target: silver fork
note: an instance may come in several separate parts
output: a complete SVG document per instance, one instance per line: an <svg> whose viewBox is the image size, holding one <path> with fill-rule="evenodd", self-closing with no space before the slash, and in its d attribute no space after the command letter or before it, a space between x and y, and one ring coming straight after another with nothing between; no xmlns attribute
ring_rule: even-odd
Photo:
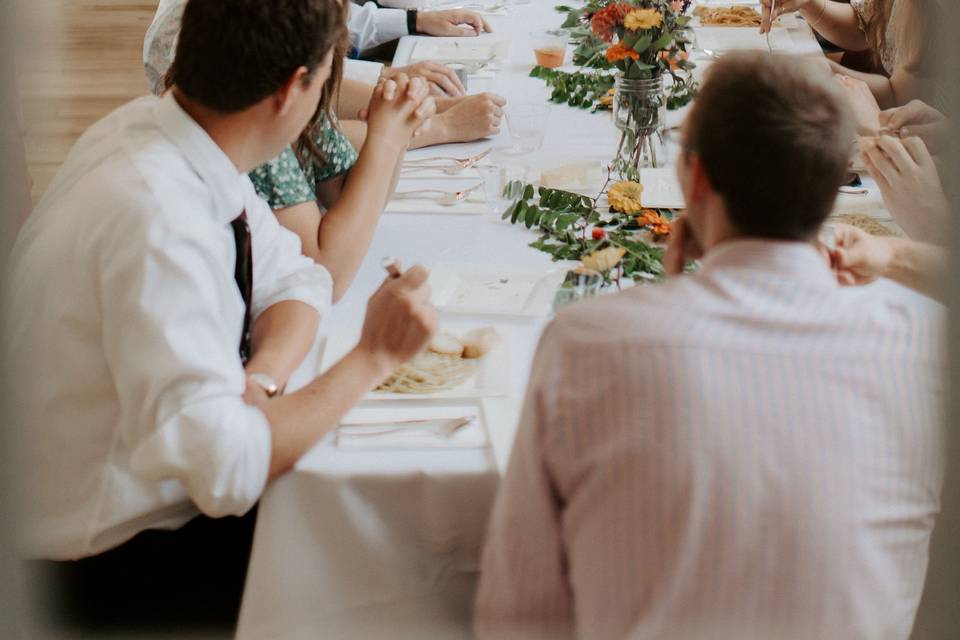
<svg viewBox="0 0 960 640"><path fill-rule="evenodd" d="M458 431L476 422L476 416L464 416L458 418L413 420L407 421L380 422L366 423L348 423L339 425L342 427L363 428L363 430L353 430L349 433L351 437L372 437L407 431L424 431L442 438L450 438Z"/></svg>
<svg viewBox="0 0 960 640"><path fill-rule="evenodd" d="M452 192L435 189L425 189L396 193L392 197L393 200L413 199L422 199L422 196L433 194L439 194L438 198L425 198L436 202L445 206L451 206L466 199L472 193L483 186L483 182L463 190Z"/></svg>
<svg viewBox="0 0 960 640"><path fill-rule="evenodd" d="M470 168L486 157L491 152L492 147L478 154L466 158L446 157L438 157L409 160L404 160L404 167L411 167L429 165L439 163L452 163L453 166L448 168L456 167L459 170Z"/></svg>

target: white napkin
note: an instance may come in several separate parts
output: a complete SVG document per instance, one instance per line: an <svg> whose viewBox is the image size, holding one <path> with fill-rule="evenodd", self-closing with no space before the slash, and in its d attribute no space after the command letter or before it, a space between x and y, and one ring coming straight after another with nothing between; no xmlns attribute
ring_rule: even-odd
<svg viewBox="0 0 960 640"><path fill-rule="evenodd" d="M336 434L336 447L343 449L381 450L386 449L438 449L485 448L488 444L487 437L479 418L471 424L460 429L448 437L435 435L423 429L404 428L403 425L397 425L397 430L377 435L366 435L371 431L384 431L384 426L369 427L363 426L340 426Z"/></svg>
<svg viewBox="0 0 960 640"><path fill-rule="evenodd" d="M464 200L452 205L444 205L435 200L427 198L406 198L391 200L385 208L385 213L432 214L469 215L483 215L487 210L486 199L482 189L477 189Z"/></svg>
<svg viewBox="0 0 960 640"><path fill-rule="evenodd" d="M644 207L658 208L681 209L685 208L685 200L674 168L646 168L640 170L640 181L643 187L641 195L641 202Z"/></svg>

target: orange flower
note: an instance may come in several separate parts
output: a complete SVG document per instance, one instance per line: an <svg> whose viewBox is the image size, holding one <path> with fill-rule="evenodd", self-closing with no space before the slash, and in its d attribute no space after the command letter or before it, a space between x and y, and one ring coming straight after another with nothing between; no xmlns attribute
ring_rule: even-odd
<svg viewBox="0 0 960 640"><path fill-rule="evenodd" d="M667 51L661 51L658 55L659 59L662 60L668 61L669 65L672 70L678 70L680 61L687 61L690 55L684 51L679 51L675 57L671 57L671 52Z"/></svg>
<svg viewBox="0 0 960 640"><path fill-rule="evenodd" d="M656 211L651 209L644 209L641 214L636 220L637 224L643 226L648 226L653 233L658 236L665 236L670 234L672 226L670 221Z"/></svg>
<svg viewBox="0 0 960 640"><path fill-rule="evenodd" d="M631 48L626 46L621 42L618 43L608 48L606 52L606 57L608 62L613 63L629 58L638 61L641 55Z"/></svg>

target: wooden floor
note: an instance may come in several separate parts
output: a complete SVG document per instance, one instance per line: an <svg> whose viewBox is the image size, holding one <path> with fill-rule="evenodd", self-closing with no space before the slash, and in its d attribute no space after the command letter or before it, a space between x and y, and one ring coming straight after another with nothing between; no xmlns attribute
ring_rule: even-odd
<svg viewBox="0 0 960 640"><path fill-rule="evenodd" d="M33 194L35 201L50 182L73 143L89 125L130 99L148 92L142 64L143 38L156 10L158 0L36 0L22 3L25 8L23 33L35 42L20 49L34 54L21 60L20 88L25 121L28 168L34 181Z"/></svg>

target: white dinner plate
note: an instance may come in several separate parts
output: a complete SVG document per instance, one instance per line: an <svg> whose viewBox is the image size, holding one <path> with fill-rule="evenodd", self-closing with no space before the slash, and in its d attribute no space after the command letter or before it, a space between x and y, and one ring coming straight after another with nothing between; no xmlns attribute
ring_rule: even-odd
<svg viewBox="0 0 960 640"><path fill-rule="evenodd" d="M430 60L442 63L450 63L455 62L466 63L495 62L509 58L510 45L509 41L480 37L448 37L446 38L424 38L417 40L409 62L416 62Z"/></svg>
<svg viewBox="0 0 960 640"><path fill-rule="evenodd" d="M523 317L544 316L550 312L556 291L562 283L567 270L559 266L540 267L500 264L441 263L435 266L430 275L430 284L433 291L433 302L437 309L444 313Z"/></svg>
<svg viewBox="0 0 960 640"><path fill-rule="evenodd" d="M364 396L364 401L430 400L463 399L503 396L510 392L510 377L509 346L502 330L496 329L501 335L501 340L479 363L477 373L462 384L452 389L426 393L402 393L373 391Z"/></svg>
<svg viewBox="0 0 960 640"><path fill-rule="evenodd" d="M767 50L767 44L766 35L753 28L735 28L711 26L707 27L694 27L698 49L722 52L741 50ZM782 27L776 27L770 31L770 42L774 51L789 51L795 47L789 31Z"/></svg>

